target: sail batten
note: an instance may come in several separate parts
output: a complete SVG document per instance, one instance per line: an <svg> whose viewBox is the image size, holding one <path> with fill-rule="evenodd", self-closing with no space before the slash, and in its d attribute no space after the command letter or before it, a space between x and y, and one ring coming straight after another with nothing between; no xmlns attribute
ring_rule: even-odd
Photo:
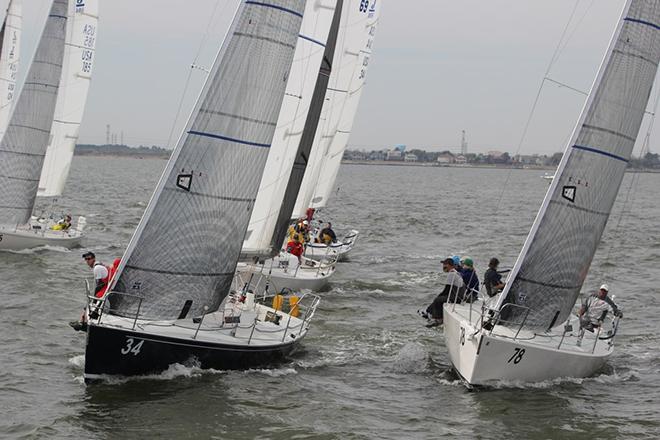
<svg viewBox="0 0 660 440"><path fill-rule="evenodd" d="M26 224L31 216L38 189L38 179L41 172L55 110L64 54L68 2L64 0L54 0L32 62L22 89L18 97L7 128L0 142L0 206L4 206L0 213L0 224L11 226Z"/></svg>
<svg viewBox="0 0 660 440"><path fill-rule="evenodd" d="M568 318L580 292L610 214L630 159L657 73L657 66L660 61L660 34L655 23L660 22L660 0L629 0L624 7L622 15L575 130L526 241L496 306L501 307L506 300L529 309L529 316L515 308L508 322L518 324L524 321L526 327L534 329L546 329L553 325L560 325Z"/></svg>
<svg viewBox="0 0 660 440"><path fill-rule="evenodd" d="M186 301L192 301L191 314L197 315L216 310L229 291L244 237L272 140L289 74L305 0L273 0L267 3L248 1L241 2L195 107L120 264L113 287L116 292L130 293L134 296L110 295L113 312L120 314L135 314L137 305L129 298L140 297L140 315L146 319L176 319Z"/></svg>

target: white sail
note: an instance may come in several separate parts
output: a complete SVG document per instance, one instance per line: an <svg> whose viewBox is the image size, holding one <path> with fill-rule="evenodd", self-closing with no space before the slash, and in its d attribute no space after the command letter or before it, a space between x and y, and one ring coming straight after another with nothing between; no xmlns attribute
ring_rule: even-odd
<svg viewBox="0 0 660 440"><path fill-rule="evenodd" d="M89 90L94 63L98 21L98 0L84 0L86 1L69 2L66 45L58 98L51 130L50 142L45 157L39 185L38 196L58 196L62 194L69 172Z"/></svg>
<svg viewBox="0 0 660 440"><path fill-rule="evenodd" d="M635 144L655 78L660 57L660 0L634 0L627 3L620 21L579 121L528 237L499 299L498 306L502 306L506 298L529 309L529 313L515 313L507 320L518 323L524 320L527 328L546 329L561 324L568 318L580 292L616 197Z"/></svg>
<svg viewBox="0 0 660 440"><path fill-rule="evenodd" d="M303 217L308 207L325 205L325 201L332 190L343 152L346 147L363 88L381 6L382 0L350 0L345 3L335 56L334 67L326 94L321 119L298 198L296 202L292 218ZM313 199L318 202L313 204Z"/></svg>
<svg viewBox="0 0 660 440"><path fill-rule="evenodd" d="M67 0L54 0L33 60L31 64L22 89L18 97L7 129L0 143L0 224L11 226L26 224L30 218L36 197L39 179L47 146L57 98L64 50L67 16Z"/></svg>
<svg viewBox="0 0 660 440"><path fill-rule="evenodd" d="M7 10L7 13L0 32L0 42L1 46L0 53L0 140L4 133L10 116L14 97L16 93L16 83L20 54L20 46L22 19L22 0L10 0Z"/></svg>
<svg viewBox="0 0 660 440"><path fill-rule="evenodd" d="M308 1L306 5L293 63L273 140L243 246L243 255L269 255L272 250L272 238L285 194L294 159L304 130L325 48L335 8L328 6L333 2Z"/></svg>
<svg viewBox="0 0 660 440"><path fill-rule="evenodd" d="M152 198L120 264L114 285L116 292L132 293L140 298L139 305L124 295L111 295L110 302L116 314L133 314L140 306L140 316L149 319L175 319L184 306L194 315L215 311L229 291L277 123L298 38L305 4L305 0L271 0L267 3L247 0L240 3L239 9L184 131L171 157Z"/></svg>
<svg viewBox="0 0 660 440"><path fill-rule="evenodd" d="M369 64L379 17L382 0L377 5L375 1L369 6L366 27L361 33L363 46L359 52L357 65L351 76L351 80L339 118L339 122L333 136L328 138L328 145L326 153L318 168L318 179L314 189L313 195L308 203L309 207L317 209L325 207L330 196L334 189L335 183L342 159L348 143L366 79L366 75Z"/></svg>

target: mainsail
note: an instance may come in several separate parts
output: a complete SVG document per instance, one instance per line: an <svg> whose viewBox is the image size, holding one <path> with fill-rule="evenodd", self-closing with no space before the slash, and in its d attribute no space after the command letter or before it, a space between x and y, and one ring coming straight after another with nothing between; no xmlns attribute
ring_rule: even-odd
<svg viewBox="0 0 660 440"><path fill-rule="evenodd" d="M350 0L346 4L340 27L337 47L335 53L335 65L328 86L321 118L307 168L295 206L292 218L303 217L307 208L324 206L333 186L343 153L347 145L365 80L380 10L381 0L362 1Z"/></svg>
<svg viewBox="0 0 660 440"><path fill-rule="evenodd" d="M660 0L632 0L627 3L580 119L524 246L501 294L498 307L508 298L517 304L530 309L524 325L529 328L546 329L562 323L568 318L580 292L616 197L633 150L654 81L660 56ZM525 313L517 309L508 320L518 323L525 319Z"/></svg>
<svg viewBox="0 0 660 440"><path fill-rule="evenodd" d="M300 32L285 95L274 136L243 246L242 259L248 259L255 256L266 257L273 253L272 244L273 234L287 186L293 163L304 130L308 112L313 104L312 99L328 36L335 9L315 1L307 1ZM275 251L279 251L280 243Z"/></svg>
<svg viewBox="0 0 660 440"><path fill-rule="evenodd" d="M270 0L266 2L248 0L240 3L234 20L185 129L123 258L116 277L115 291L133 294L141 298L140 316L149 319L172 319L177 317L186 303L194 315L216 310L229 291L280 111L299 33L305 4L305 0ZM135 314L137 305L125 295L111 295L111 304L116 314Z"/></svg>
<svg viewBox="0 0 660 440"><path fill-rule="evenodd" d="M0 42L1 46L0 53L0 139L1 139L7 125L11 111L13 100L15 93L20 53L21 24L22 20L21 4L22 0L10 0L7 10L7 14L0 30Z"/></svg>
<svg viewBox="0 0 660 440"><path fill-rule="evenodd" d="M33 60L12 114L8 127L0 143L0 224L13 226L27 223L30 218L35 201L40 174L52 124L62 67L67 19L67 0L54 0Z"/></svg>
<svg viewBox="0 0 660 440"><path fill-rule="evenodd" d="M72 161L87 98L95 58L98 18L98 0L86 0L82 2L69 2L69 6L65 52L60 87L51 133L51 140L47 150L39 184L38 196L58 196L62 194Z"/></svg>

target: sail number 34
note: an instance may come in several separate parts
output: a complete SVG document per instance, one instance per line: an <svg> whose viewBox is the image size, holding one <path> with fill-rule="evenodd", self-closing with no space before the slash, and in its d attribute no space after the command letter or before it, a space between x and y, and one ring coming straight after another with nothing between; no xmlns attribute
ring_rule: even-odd
<svg viewBox="0 0 660 440"><path fill-rule="evenodd" d="M128 355L129 353L134 355L135 357L139 354L141 349L144 342L144 340L138 340L140 341L136 344L134 338L128 338L126 341L126 346L120 350L122 355Z"/></svg>
<svg viewBox="0 0 660 440"><path fill-rule="evenodd" d="M511 363L513 361L514 364L518 364L522 359L525 353L525 349L517 348L514 349L514 354L510 357L507 363Z"/></svg>

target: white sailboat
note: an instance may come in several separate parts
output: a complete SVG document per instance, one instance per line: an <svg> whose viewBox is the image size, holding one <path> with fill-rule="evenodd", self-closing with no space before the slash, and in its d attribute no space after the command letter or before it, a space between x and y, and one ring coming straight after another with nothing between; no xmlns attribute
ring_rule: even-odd
<svg viewBox="0 0 660 440"><path fill-rule="evenodd" d="M0 30L0 138L2 138L9 120L16 90L16 83L20 58L20 47L22 20L22 0L10 0L4 21Z"/></svg>
<svg viewBox="0 0 660 440"><path fill-rule="evenodd" d="M57 197L62 194L69 172L83 117L94 66L99 14L99 0L86 0L83 2L69 1L67 32L60 88L51 130L50 142L47 149L41 173L37 196L42 197Z"/></svg>
<svg viewBox="0 0 660 440"><path fill-rule="evenodd" d="M305 0L272 0L267 3L245 0L240 2L234 19L184 131L155 190L154 194L110 284L110 291L98 305L93 297L86 311L88 322L84 375L87 381L111 374L134 375L163 371L174 363L194 362L203 368L229 369L255 366L283 360L305 336L318 302L318 296L289 297L288 306L283 306L283 297L275 297L271 305L249 293L231 291L232 282L283 101L305 6Z"/></svg>
<svg viewBox="0 0 660 440"><path fill-rule="evenodd" d="M571 313L582 287L624 175L641 125L660 59L660 0L628 0L578 123L526 241L496 305L491 309L481 303L465 304L444 304L444 332L449 355L454 368L468 385L486 385L500 381L534 382L561 377L584 377L596 373L611 355L618 322L616 317L610 329L605 323L592 333L584 331Z"/></svg>
<svg viewBox="0 0 660 440"><path fill-rule="evenodd" d="M332 71L332 62L339 24L333 22L341 16L342 4L340 0L334 8L314 2L307 2L285 95L267 162L246 235L237 272L238 278L251 278L253 291L262 292L265 285L297 290L301 288L315 290L324 287L335 270L334 264L323 263L321 270L309 270L313 265L320 269L321 263L310 261L303 262L283 251L283 238L299 187L291 183L294 162L301 149L309 148L318 124L328 73Z"/></svg>
<svg viewBox="0 0 660 440"><path fill-rule="evenodd" d="M358 1L358 0L347 1L348 7L340 28L337 48L335 52L336 67L331 76L327 90L321 119L308 164L309 171L305 175L293 213L292 219L305 218L308 207L319 210L325 207L333 191L341 161L348 142L365 82L381 8L381 0ZM312 242L306 246L305 253L307 257L318 259L335 254L340 260L345 259L353 248L360 232L351 229L344 237L329 245ZM315 229L317 234L323 225Z"/></svg>
<svg viewBox="0 0 660 440"><path fill-rule="evenodd" d="M7 129L0 142L0 249L18 250L44 245L71 247L81 242L84 219L74 228L56 231L49 229L52 223L45 220L31 218L37 193L39 179L49 139L60 83L65 50L68 4L67 0L54 0L33 60L31 64L22 90L19 95L11 115Z"/></svg>

